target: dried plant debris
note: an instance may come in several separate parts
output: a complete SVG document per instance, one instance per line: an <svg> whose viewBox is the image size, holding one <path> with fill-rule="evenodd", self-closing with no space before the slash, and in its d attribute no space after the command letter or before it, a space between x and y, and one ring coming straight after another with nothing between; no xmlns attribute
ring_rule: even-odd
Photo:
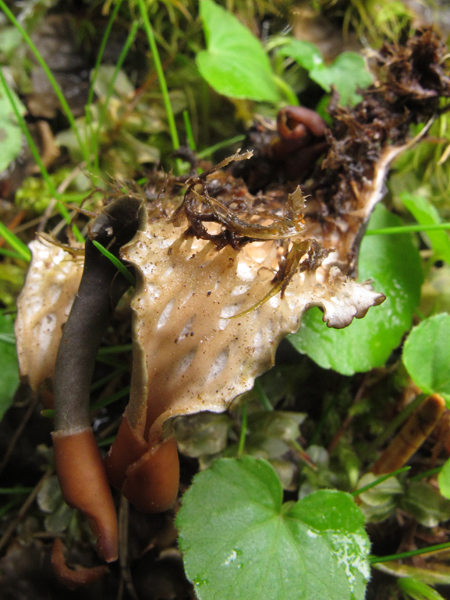
<svg viewBox="0 0 450 600"><path fill-rule="evenodd" d="M351 110L340 107L336 95L328 110L333 119L333 125L327 136L330 148L322 167L322 175L313 187L331 210L337 213L348 210L349 201L355 203L355 194L352 188L356 183L359 189L367 180L374 179L374 171L387 146L402 146L408 138L411 124L425 122L438 114L440 99L450 97L450 79L445 70L446 47L432 29L427 29L410 38L404 46L394 45L383 45L376 57L377 82L363 92L363 101Z"/></svg>
<svg viewBox="0 0 450 600"><path fill-rule="evenodd" d="M410 143L410 125L430 122L440 113L440 99L450 97L450 80L445 66L447 49L432 28L418 32L403 45L384 45L375 56L377 81L361 93L364 100L350 110L339 105L339 95L335 93L328 108L332 121L331 126L323 130L328 145L323 160L314 167L307 161L312 154L324 150L320 136L322 130L318 121L304 108L302 114L286 108L276 130L274 126L260 120L254 126L245 146L251 149L256 142L253 159L233 169L234 175L243 177L253 191L266 194L274 188L293 189L289 184L301 184L303 193L308 199L304 216L306 229L310 237L320 240L325 249L334 248L339 254L340 268L352 277L356 276L358 250L364 227L375 205L384 194L384 182L391 163ZM304 132L296 140L297 147L286 156L286 143L292 144L295 132L302 127ZM426 134L427 126L420 134Z"/></svg>
<svg viewBox="0 0 450 600"><path fill-rule="evenodd" d="M431 29L417 34L402 47L382 47L378 60L378 82L364 93L363 101L352 110L341 109L334 101L330 109L334 124L327 130L318 115L290 110L280 119L285 138L295 142L294 154L300 165L297 180L280 182L277 176L254 196L243 181L222 169L233 161L259 168L249 152L233 155L218 165L188 179L154 173L145 194L134 191L120 199L121 206L147 203L146 223L141 222L135 236L122 247L121 258L135 267L137 283L133 301L133 367L130 400L120 429L105 462L108 480L142 511L158 511L171 507L177 495L179 471L176 443L170 429L171 418L201 411L224 412L234 398L252 387L254 378L272 366L276 349L283 337L298 330L302 314L311 306L320 306L329 327L343 328L384 300L384 295L373 291L369 282L356 283L358 246L373 208L383 195L385 178L392 160L413 142L409 139L410 124L429 121L438 111L440 97L450 96L450 85L443 69L445 51ZM46 278L55 268L50 260L50 270L41 272L42 283L36 284L37 270L34 261L20 300L17 331L22 373L31 376L25 346L29 346L27 300L32 295L42 309L29 326L38 343L48 315L53 315L55 302ZM98 514L97 528L111 548L118 546L110 522L102 522L102 507L79 502L79 507L86 515ZM58 316L58 336L77 286L68 281L76 264L79 277L82 267L70 258L70 267L58 286L68 290L62 316ZM320 168L309 165L301 156L313 147L316 156L328 150ZM70 486L82 489L86 475L71 470ZM44 370L44 377L52 377L52 364ZM33 386L39 385L42 376L32 375ZM64 458L59 461L58 472L64 472ZM76 496L70 496L70 505L77 506ZM266 146L259 154L271 157ZM112 561L115 552L104 553ZM50 294L50 307L44 307ZM70 432L70 422L63 426Z"/></svg>

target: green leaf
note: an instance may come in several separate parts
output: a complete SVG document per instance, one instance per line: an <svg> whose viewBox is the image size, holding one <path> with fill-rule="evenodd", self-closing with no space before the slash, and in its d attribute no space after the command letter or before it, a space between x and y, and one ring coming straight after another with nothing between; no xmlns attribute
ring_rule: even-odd
<svg viewBox="0 0 450 600"><path fill-rule="evenodd" d="M419 224L424 225L429 225L441 223L441 219L437 210L425 197L419 195L415 195L404 192L400 194L400 198L404 205L412 214ZM448 235L445 231L428 231L421 236L428 238L435 254L435 258L443 259L450 265L450 239Z"/></svg>
<svg viewBox="0 0 450 600"><path fill-rule="evenodd" d="M413 600L445 600L438 592L421 580L408 577L400 577L398 580L398 586L406 598Z"/></svg>
<svg viewBox="0 0 450 600"><path fill-rule="evenodd" d="M322 56L318 48L314 44L300 40L292 39L287 43L283 44L278 50L279 54L289 57L295 60L300 66L309 71L324 65Z"/></svg>
<svg viewBox="0 0 450 600"><path fill-rule="evenodd" d="M439 488L442 495L450 500L450 459L447 460L439 474L438 477Z"/></svg>
<svg viewBox="0 0 450 600"><path fill-rule="evenodd" d="M371 84L373 80L372 74L367 69L363 57L353 52L344 52L338 56L334 62L328 67L320 65L309 72L309 76L327 92L331 91L331 85L335 86L340 95L340 104L344 106L357 104L361 99L361 96L355 92L359 88L364 88Z"/></svg>
<svg viewBox="0 0 450 600"><path fill-rule="evenodd" d="M20 153L22 145L22 135L20 127L14 114L13 109L3 88L0 85L0 142L2 150L0 156L0 172L6 169L9 165ZM19 109L22 115L25 113L25 108L14 92L10 90Z"/></svg>
<svg viewBox="0 0 450 600"><path fill-rule="evenodd" d="M0 363L2 371L0 379L0 420L12 403L14 394L19 383L18 364L15 343L10 341L14 340L14 326L12 321L4 315L0 315Z"/></svg>
<svg viewBox="0 0 450 600"><path fill-rule="evenodd" d="M325 66L320 50L313 44L298 40L291 40L278 50L280 54L294 59L298 64L309 72L310 78L320 85L326 92L330 92L333 85L340 94L340 103L345 106L355 104L361 100L361 96L356 93L357 88L366 88L373 80L373 76L367 69L363 57L353 52L345 52L339 55L331 65Z"/></svg>
<svg viewBox="0 0 450 600"><path fill-rule="evenodd" d="M207 50L197 54L196 60L199 71L209 84L219 93L229 97L249 99L259 101L276 102L280 99L272 72L269 60L259 40L233 15L217 5L211 0L200 0L200 14L203 24L207 46Z"/></svg>
<svg viewBox="0 0 450 600"><path fill-rule="evenodd" d="M193 484L184 497L177 519L177 525L180 531L180 546L184 556L186 573L195 586L196 594L200 600L250 600L269 597L273 600L297 599L320 600L362 600L369 572L368 561L369 542L364 530L364 518L350 496L339 491L322 491L313 493L293 505L289 503L282 505L282 487L272 467L265 461L245 456L240 459L221 459L195 477Z"/></svg>
<svg viewBox="0 0 450 600"><path fill-rule="evenodd" d="M450 404L450 315L443 313L431 317L423 321L413 329L405 343L403 351L403 361L414 383L427 394L438 393L442 395L446 401L448 408Z"/></svg>
<svg viewBox="0 0 450 600"><path fill-rule="evenodd" d="M413 313L419 302L421 285L423 279L419 252L413 245L409 234L367 236L363 239L359 262L359 280L372 279L374 289L386 295L386 300L381 306L372 308L363 319L354 321L348 328L340 330L329 329L322 321L320 309L314 308L304 316L299 332L288 338L298 351L306 354L322 367L327 369L331 368L345 375L352 375L356 372L362 372L384 365L393 350L400 344L404 332L410 328ZM396 226L401 224L401 220L380 204L375 210L369 224L369 229Z"/></svg>
<svg viewBox="0 0 450 600"><path fill-rule="evenodd" d="M422 525L430 528L435 527L440 523L446 521L450 518L450 501L442 496L436 488L430 484L424 481L412 481L405 494L400 497L399 502L399 507L415 518Z"/></svg>

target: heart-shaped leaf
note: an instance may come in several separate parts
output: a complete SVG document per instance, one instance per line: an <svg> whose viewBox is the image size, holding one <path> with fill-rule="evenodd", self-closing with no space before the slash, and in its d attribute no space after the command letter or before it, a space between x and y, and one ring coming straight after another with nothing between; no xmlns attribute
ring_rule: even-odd
<svg viewBox="0 0 450 600"><path fill-rule="evenodd" d="M242 98L260 101L275 102L280 99L272 72L269 60L260 42L236 17L219 6L211 0L201 0L200 5L200 14L203 24L207 46L207 50L199 53L196 58L197 65L201 74L214 89L221 94L235 98Z"/></svg>
<svg viewBox="0 0 450 600"><path fill-rule="evenodd" d="M345 52L339 55L331 65L325 65L321 53L315 45L304 41L293 39L282 45L278 52L295 60L298 64L309 72L309 76L327 92L331 92L331 86L335 87L340 95L340 105L353 105L361 100L361 96L355 92L359 88L364 88L372 83L373 77L366 67L363 57L354 52Z"/></svg>
<svg viewBox="0 0 450 600"><path fill-rule="evenodd" d="M366 236L362 243L359 261L359 281L371 279L376 290L386 294L386 300L382 305L371 311L361 320L355 320L350 327L340 330L329 329L322 321L321 312L315 307L304 316L299 332L288 338L297 350L308 355L323 368L331 368L345 375L352 375L356 372L363 372L383 365L393 350L400 344L403 333L411 327L412 315L419 302L421 285L423 278L419 253L413 244L409 234L381 235ZM401 220L379 204L372 216L369 225L369 229L381 228L402 225Z"/></svg>
<svg viewBox="0 0 450 600"><path fill-rule="evenodd" d="M425 320L412 330L404 345L403 360L406 367L415 384L428 394L439 393L445 398L448 407L450 404L450 315L444 313L436 315Z"/></svg>
<svg viewBox="0 0 450 600"><path fill-rule="evenodd" d="M319 65L309 72L310 77L326 91L331 91L331 86L335 86L340 95L340 104L346 106L355 104L361 100L361 96L355 92L359 88L364 88L371 84L373 80L371 73L367 69L363 57L353 52L344 52L338 56L334 62L329 66Z"/></svg>
<svg viewBox="0 0 450 600"><path fill-rule="evenodd" d="M289 57L295 60L300 66L309 71L324 66L323 58L317 46L309 42L291 38L288 43L282 45L279 50L279 54Z"/></svg>
<svg viewBox="0 0 450 600"><path fill-rule="evenodd" d="M363 599L369 568L367 557L370 544L364 530L364 517L350 496L342 492L323 490L312 494L294 504L282 504L282 487L272 467L265 461L246 456L241 459L221 459L195 477L193 484L183 498L183 504L177 516L177 525L180 531L180 546L184 554L186 574L194 583L199 600L251 600L255 598L324 600Z"/></svg>

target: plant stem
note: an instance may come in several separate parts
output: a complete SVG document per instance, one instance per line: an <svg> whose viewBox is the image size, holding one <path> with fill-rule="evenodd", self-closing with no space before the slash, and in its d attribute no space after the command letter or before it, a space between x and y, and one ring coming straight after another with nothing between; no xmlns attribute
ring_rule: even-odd
<svg viewBox="0 0 450 600"><path fill-rule="evenodd" d="M259 401L264 409L268 411L273 411L274 409L261 384L259 380L257 378L254 383L254 391L257 396Z"/></svg>
<svg viewBox="0 0 450 600"><path fill-rule="evenodd" d="M178 149L180 145L174 117L171 105L167 86L160 58L156 44L154 35L143 0L138 0L139 7L150 48L152 53L155 66L159 80L162 94L167 116L170 133L172 141L172 145L174 150Z"/></svg>
<svg viewBox="0 0 450 600"><path fill-rule="evenodd" d="M381 476L374 481L366 485L351 492L351 496L355 497L361 494L378 485L386 480L396 476L401 473L410 470L411 466L406 466L387 474Z"/></svg>
<svg viewBox="0 0 450 600"><path fill-rule="evenodd" d="M276 84L279 89L283 92L286 98L290 105L296 106L300 105L298 99L295 93L291 87L280 77L274 74L273 76Z"/></svg>
<svg viewBox="0 0 450 600"><path fill-rule="evenodd" d="M184 122L185 124L187 141L190 149L195 151L196 150L196 146L189 117L189 114L187 110L184 110L183 113Z"/></svg>
<svg viewBox="0 0 450 600"><path fill-rule="evenodd" d="M244 452L246 435L247 433L247 405L246 403L242 405L241 422L241 429L239 442L237 454L237 457L240 458Z"/></svg>
<svg viewBox="0 0 450 600"><path fill-rule="evenodd" d="M18 30L29 47L47 76L61 105L66 116L75 135L84 159L88 163L88 154L86 146L82 142L73 114L57 82L42 56L30 37L8 8L3 0L0 0L0 7L3 11L9 20L13 23L14 27Z"/></svg>
<svg viewBox="0 0 450 600"><path fill-rule="evenodd" d="M446 549L450 549L450 542L440 544L407 552L381 557L373 556L368 558L371 564L376 564L382 562L387 562L393 560L399 560L411 557L435 552Z"/></svg>
<svg viewBox="0 0 450 600"><path fill-rule="evenodd" d="M440 466L417 474L410 478L409 477L409 482L421 480L432 476L437 474L441 472L443 466Z"/></svg>

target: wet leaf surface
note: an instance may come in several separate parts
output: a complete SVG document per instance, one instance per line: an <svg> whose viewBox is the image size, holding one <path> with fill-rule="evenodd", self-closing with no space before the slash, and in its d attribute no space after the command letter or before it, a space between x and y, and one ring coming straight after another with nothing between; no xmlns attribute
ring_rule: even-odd
<svg viewBox="0 0 450 600"><path fill-rule="evenodd" d="M296 349L307 354L323 368L331 368L345 375L350 375L384 365L391 353L400 343L403 334L410 327L413 313L419 301L422 273L419 255L412 242L409 234L383 236L379 235L364 238L361 248L359 264L359 281L371 279L375 288L385 294L387 299L376 311L370 311L364 319L354 321L351 327L343 330L330 330L322 321L322 313L317 309L310 310L304 317L299 332L289 338ZM382 206L377 206L368 226L373 229L400 225L402 221Z"/></svg>
<svg viewBox="0 0 450 600"><path fill-rule="evenodd" d="M429 318L413 329L404 345L403 360L406 367L414 382L426 393L439 393L445 398L448 407L450 403L450 378L448 366L450 331L450 315L443 313Z"/></svg>
<svg viewBox="0 0 450 600"><path fill-rule="evenodd" d="M197 57L197 65L202 75L217 92L231 97L273 102L279 99L276 85L271 70L269 60L260 43L238 19L210 0L202 0L200 4L200 14L203 22L208 49L199 53Z"/></svg>
<svg viewBox="0 0 450 600"><path fill-rule="evenodd" d="M246 456L241 459L223 459L214 463L212 467L196 476L192 486L185 496L177 518L177 525L180 531L180 546L184 555L187 576L193 581L198 599L205 600L216 598L241 600L267 596L268 589L272 598L297 598L341 600L348 598L362 599L369 574L367 558L369 543L364 530L364 517L349 495L335 491L321 491L310 495L294 504L282 504L282 492L279 480L267 462Z"/></svg>

